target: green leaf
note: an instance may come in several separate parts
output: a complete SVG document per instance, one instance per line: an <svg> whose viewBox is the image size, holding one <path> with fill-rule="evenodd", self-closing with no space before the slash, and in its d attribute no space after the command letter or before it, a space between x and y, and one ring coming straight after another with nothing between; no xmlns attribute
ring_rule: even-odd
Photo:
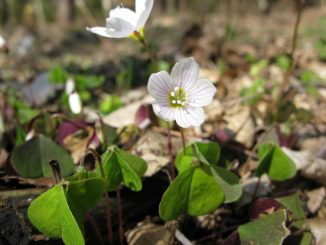
<svg viewBox="0 0 326 245"><path fill-rule="evenodd" d="M50 177L52 176L52 170L49 164L49 160L57 160L59 163L62 177L69 176L73 171L74 166L72 160L70 156L65 150L55 143L50 139L40 134L40 135L34 137L30 140L14 149L11 159L12 166L19 175L29 178Z"/></svg>
<svg viewBox="0 0 326 245"><path fill-rule="evenodd" d="M109 125L102 123L101 126L102 132L102 136L101 140L105 147L109 147L110 146L116 141L118 137L118 133L116 132L116 128L110 127Z"/></svg>
<svg viewBox="0 0 326 245"><path fill-rule="evenodd" d="M171 184L163 195L159 208L159 213L162 219L167 220L165 221L176 219L180 215L185 213L196 216L209 213L216 209L224 200L224 195L222 190L216 181L214 177L198 167L191 167L186 170L177 176L175 180Z"/></svg>
<svg viewBox="0 0 326 245"><path fill-rule="evenodd" d="M107 95L101 100L100 105L100 111L105 114L107 114L116 110L121 107L123 103L122 102L120 97L116 95Z"/></svg>
<svg viewBox="0 0 326 245"><path fill-rule="evenodd" d="M265 82L263 79L259 78L254 81L254 82L250 87L246 87L241 89L240 94L241 97L246 97L246 98L245 102L249 104L249 105L253 105L259 101L260 101L264 92L265 88L264 89Z"/></svg>
<svg viewBox="0 0 326 245"><path fill-rule="evenodd" d="M19 120L20 123L23 124L28 123L28 122L39 114L39 110L26 107L24 108L18 108L17 111L18 116Z"/></svg>
<svg viewBox="0 0 326 245"><path fill-rule="evenodd" d="M147 169L147 165L146 161L141 158L137 156L122 150L114 146L115 147L111 147L102 155L104 172L108 182L108 190L111 191L116 190L119 186L122 183L132 190L135 191L140 191L142 188L142 183L140 177L145 173ZM97 171L99 174L99 166L97 166Z"/></svg>
<svg viewBox="0 0 326 245"><path fill-rule="evenodd" d="M301 200L300 197L300 193L297 192L291 195L278 198L276 198L277 201L289 210L291 211L291 220L297 220L293 222L294 227L295 227L299 229L303 227L305 220L305 214L302 205L303 205Z"/></svg>
<svg viewBox="0 0 326 245"><path fill-rule="evenodd" d="M104 189L105 184L103 179L99 178L88 178L90 179L86 179L75 181L70 183L67 189L67 197L69 197L69 200L77 204L81 209L84 212L97 203L99 199L101 199Z"/></svg>
<svg viewBox="0 0 326 245"><path fill-rule="evenodd" d="M225 196L224 202L229 203L237 200L241 197L242 193L242 187L237 176L231 172L224 168L220 167L216 165L219 159L220 155L220 149L218 144L212 142L208 143L193 143L186 147L186 155L184 155L183 150L184 149L180 150L176 158L176 166L180 174L189 168L194 165L198 165L200 162L204 164L203 168L214 177L223 191Z"/></svg>
<svg viewBox="0 0 326 245"><path fill-rule="evenodd" d="M217 183L214 177L208 174L201 168L196 168L193 174L189 192L188 200L187 213L191 215L196 216L209 213L216 209L217 207L221 205L224 199L224 195L222 189Z"/></svg>
<svg viewBox="0 0 326 245"><path fill-rule="evenodd" d="M242 245L267 245L265 244L272 245L280 245L286 236L287 237L290 233L288 229L287 229L285 224L287 218L285 209L281 209L269 215L263 216L258 219L246 224L240 226L239 229L240 240Z"/></svg>
<svg viewBox="0 0 326 245"><path fill-rule="evenodd" d="M183 149L180 149L177 155L176 160L176 166L179 172L188 168L191 164L191 162L196 161L200 161L206 164L217 164L218 161L220 157L220 148L218 144L213 142L193 142L186 147L185 154L184 153Z"/></svg>
<svg viewBox="0 0 326 245"><path fill-rule="evenodd" d="M104 83L105 79L105 77L103 76L83 75L75 75L74 77L76 85L77 91L81 90L90 89L94 89L100 86Z"/></svg>
<svg viewBox="0 0 326 245"><path fill-rule="evenodd" d="M300 238L300 243L298 244L303 245L309 245L313 244L313 242L315 238L313 237L311 232L310 232L307 231L303 233Z"/></svg>
<svg viewBox="0 0 326 245"><path fill-rule="evenodd" d="M281 55L276 58L276 62L277 66L281 68L284 72L288 71L291 65L291 60L288 56L283 54L284 55Z"/></svg>
<svg viewBox="0 0 326 245"><path fill-rule="evenodd" d="M261 60L252 65L250 69L250 72L249 72L252 77L256 78L260 76L262 72L268 65L268 61L264 59L262 60Z"/></svg>
<svg viewBox="0 0 326 245"><path fill-rule="evenodd" d="M69 207L66 197L65 192L62 185L56 185L31 202L27 212L28 217L32 224L40 231L46 235L50 237L57 238L61 237L66 245L81 245L85 244L84 240L83 235L76 220Z"/></svg>
<svg viewBox="0 0 326 245"><path fill-rule="evenodd" d="M147 164L145 160L141 158L136 155L130 153L120 149L116 147L115 150L116 153L119 159L123 160L126 164L130 166L134 172L136 172L139 177L143 176L145 173L147 169Z"/></svg>
<svg viewBox="0 0 326 245"><path fill-rule="evenodd" d="M270 144L265 142L259 149L258 154L260 161L259 165L256 171L256 174L259 178L262 174L267 173L270 179L277 181L282 181L294 177L296 173L296 167L292 160L285 154L279 146Z"/></svg>
<svg viewBox="0 0 326 245"><path fill-rule="evenodd" d="M230 203L236 201L241 197L242 193L242 186L240 182L238 177L234 174L226 169L221 167L212 165L210 168L211 168L212 174L215 178L219 184L223 191L225 197L224 202L225 203Z"/></svg>
<svg viewBox="0 0 326 245"><path fill-rule="evenodd" d="M48 77L50 81L56 84L65 84L69 76L69 75L66 70L61 67L60 65L56 65L56 66L52 68L52 69L49 73L49 77Z"/></svg>
<svg viewBox="0 0 326 245"><path fill-rule="evenodd" d="M102 158L104 174L106 176L107 184L107 190L109 191L113 191L118 189L123 179L121 168L117 159L115 152L108 150L102 155ZM97 164L96 168L99 175L100 173L99 166Z"/></svg>

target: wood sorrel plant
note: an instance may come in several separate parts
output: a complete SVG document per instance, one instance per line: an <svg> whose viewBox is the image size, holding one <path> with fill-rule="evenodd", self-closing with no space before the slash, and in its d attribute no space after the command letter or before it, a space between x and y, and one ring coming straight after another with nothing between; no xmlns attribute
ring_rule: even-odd
<svg viewBox="0 0 326 245"><path fill-rule="evenodd" d="M225 169L217 165L220 155L220 149L217 143L192 143L186 147L184 135L181 129L183 143L184 147L183 151L179 151L176 160L176 164L179 174L169 187L164 194L160 204L159 211L161 217L165 220L172 220L177 218L180 214L199 215L206 214L214 210L224 202L227 203L235 201L242 195L242 189L237 176ZM171 76L166 72L162 71L151 75L148 84L148 91L155 100L153 103L153 109L156 115L167 121L175 121L181 128L185 128L199 126L204 122L205 116L203 108L211 103L216 90L212 82L206 79L198 79L199 73L199 66L193 58L187 58L179 61L172 69Z"/></svg>
<svg viewBox="0 0 326 245"><path fill-rule="evenodd" d="M194 142L186 146L184 134L181 128L186 128L199 126L205 121L205 114L203 108L211 103L216 90L212 82L206 79L198 79L199 71L199 66L193 58L185 58L175 64L170 75L164 71L152 74L148 83L148 91L154 99L153 110L157 116L168 122L175 121L181 130L183 145L183 150L180 150L175 160L175 165L179 174L172 182L164 194L159 207L159 213L163 220L172 220L183 214L198 215L210 213L223 203L230 203L238 200L242 194L242 187L237 176L219 165L220 149L218 144L211 142ZM57 179L61 176L56 174L56 185L33 201L28 210L28 216L30 220L41 232L51 237L61 237L66 244L84 244L83 231L83 224L85 212L91 207L104 195L107 208L109 242L113 244L112 233L112 227L108 191L117 191L119 215L120 244L123 243L122 215L119 189L122 184L134 191L140 191L142 187L141 177L145 172L147 168L146 162L139 157L122 150L115 146L111 146L100 156L94 151L97 163L94 171L88 171L82 167L73 176L61 181ZM99 27L87 28L89 31L108 38L118 38L131 37L140 42L146 49L155 64L156 59L144 39L144 27L153 6L153 0L136 0L136 7L134 11L122 7L118 7L110 12L106 27ZM260 151L261 164L257 170L257 176L267 173L273 180L282 180L292 177L295 173L294 165L282 153L280 149L275 146L265 146ZM286 212L283 210L268 219L284 228ZM42 147L38 167L43 166L45 157L49 160L56 159L55 154L49 158ZM248 226L242 226L239 230L240 236L245 241L253 239L246 237ZM283 175L277 157L286 162L287 170ZM14 154L14 159L17 166L21 166L20 157ZM255 229L267 221L264 220L254 224ZM47 176L49 171L40 171L39 176ZM33 143L39 146L38 141L44 141L42 137ZM289 233L284 229L281 239ZM250 234L257 234L250 229Z"/></svg>
<svg viewBox="0 0 326 245"><path fill-rule="evenodd" d="M175 219L182 214L187 214L195 216L210 213L223 203L228 203L233 202L239 199L242 193L242 187L237 176L223 167L218 166L218 162L220 157L220 149L218 144L211 142L206 143L200 142L196 142L188 145L184 151L180 150L176 158L176 166L179 174L176 178L170 185L163 196L159 208L160 216L165 220L171 220Z"/></svg>
<svg viewBox="0 0 326 245"><path fill-rule="evenodd" d="M96 167L94 171L88 171L82 165L74 175L63 180L60 179L60 165L55 161L51 160L50 163L57 163L50 166L56 166L55 170L53 174L55 186L50 189L31 202L28 211L28 217L32 224L40 231L46 235L53 238L62 238L65 244L70 245L81 245L85 244L84 237L84 217L87 210L93 206L100 200L101 196L104 196L108 215L108 233L110 243L113 243L111 213L109 199L107 191L118 191L122 183L134 191L139 191L143 188L140 178L145 172L147 168L147 163L139 157L124 151L115 146L111 146L101 157L93 150L86 151L93 153L97 161ZM123 243L122 212L119 212L120 243ZM118 202L121 202L120 195L118 192Z"/></svg>

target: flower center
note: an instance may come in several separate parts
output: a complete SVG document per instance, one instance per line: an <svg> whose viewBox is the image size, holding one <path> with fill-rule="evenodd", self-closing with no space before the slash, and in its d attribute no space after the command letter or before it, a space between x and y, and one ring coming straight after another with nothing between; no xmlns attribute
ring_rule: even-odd
<svg viewBox="0 0 326 245"><path fill-rule="evenodd" d="M177 87L175 87L173 91L171 91L168 95L169 107L174 108L181 108L185 107L186 103L186 94L183 88Z"/></svg>

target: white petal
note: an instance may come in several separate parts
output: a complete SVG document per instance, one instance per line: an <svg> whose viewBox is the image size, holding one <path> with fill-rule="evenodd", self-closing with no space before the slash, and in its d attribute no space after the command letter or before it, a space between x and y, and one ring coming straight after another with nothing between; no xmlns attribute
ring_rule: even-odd
<svg viewBox="0 0 326 245"><path fill-rule="evenodd" d="M162 72L155 73L150 76L149 81L147 87L150 94L159 104L167 105L168 103L168 97L169 93L174 89L173 84L171 79L169 75L166 71L160 71Z"/></svg>
<svg viewBox="0 0 326 245"><path fill-rule="evenodd" d="M197 81L196 86L189 91L187 93L187 102L190 106L197 107L201 107L209 105L212 102L214 94L216 93L216 89L212 82L209 80L205 79L201 79Z"/></svg>
<svg viewBox="0 0 326 245"><path fill-rule="evenodd" d="M121 19L130 24L135 28L137 23L137 16L135 12L127 8L121 7L119 6L109 12L109 17L112 18L112 17Z"/></svg>
<svg viewBox="0 0 326 245"><path fill-rule="evenodd" d="M176 123L181 127L184 128L200 126L204 121L205 119L205 115L204 110L200 107L193 108L189 107L190 108L176 109L175 116Z"/></svg>
<svg viewBox="0 0 326 245"><path fill-rule="evenodd" d="M67 95L68 93L68 95L74 92L75 90L75 82L70 76L66 82L65 87L65 91Z"/></svg>
<svg viewBox="0 0 326 245"><path fill-rule="evenodd" d="M138 19L136 27L137 27L137 31L138 30L144 26L149 16L153 6L153 0L136 0L136 5L135 10L136 8L136 14Z"/></svg>
<svg viewBox="0 0 326 245"><path fill-rule="evenodd" d="M71 110L74 114L78 114L81 113L82 109L82 105L80 97L78 93L76 92L75 92L69 95L69 106Z"/></svg>
<svg viewBox="0 0 326 245"><path fill-rule="evenodd" d="M106 19L107 29L107 31L108 35L109 35L116 38L121 38L130 36L135 30L135 28L132 24L128 22L123 19L116 17L111 17Z"/></svg>
<svg viewBox="0 0 326 245"><path fill-rule="evenodd" d="M156 103L154 104L153 105L153 109L155 114L159 117L166 121L171 121L175 120L175 109L171 108L167 107L169 106L164 106Z"/></svg>
<svg viewBox="0 0 326 245"><path fill-rule="evenodd" d="M91 27L93 28L86 27L86 30L101 36L111 38L113 37L107 32L107 28L105 27Z"/></svg>
<svg viewBox="0 0 326 245"><path fill-rule="evenodd" d="M0 37L0 48L6 45L6 43L5 39L1 36Z"/></svg>
<svg viewBox="0 0 326 245"><path fill-rule="evenodd" d="M171 73L171 77L176 86L184 88L186 92L192 88L195 84L198 79L199 73L199 67L196 61L191 57L192 58L187 58L183 59L176 63L172 69Z"/></svg>

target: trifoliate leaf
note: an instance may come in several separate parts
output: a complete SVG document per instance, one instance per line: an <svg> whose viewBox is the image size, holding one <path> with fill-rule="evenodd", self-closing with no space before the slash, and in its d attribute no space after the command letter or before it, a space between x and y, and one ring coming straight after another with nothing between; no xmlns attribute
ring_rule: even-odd
<svg viewBox="0 0 326 245"><path fill-rule="evenodd" d="M267 173L271 180L282 181L294 177L296 173L296 167L292 160L285 154L279 146L270 144L265 142L258 150L258 154L260 161L259 165L257 169L256 174L258 177L265 173Z"/></svg>
<svg viewBox="0 0 326 245"><path fill-rule="evenodd" d="M220 167L216 165L219 159L220 155L220 149L218 144L211 142L207 143L197 142L193 143L186 147L186 155L181 149L179 152L176 159L176 166L180 174L194 165L198 165L202 164L202 167L213 176L214 176L218 184L222 188L225 197L224 202L229 203L237 200L241 197L242 193L242 187L238 178L236 175L224 168Z"/></svg>
<svg viewBox="0 0 326 245"><path fill-rule="evenodd" d="M222 190L213 176L209 174L199 167L191 167L186 170L177 176L175 180L171 184L163 195L159 208L160 217L166 221L175 219L182 214L187 214L195 216L209 213L216 209L224 200L224 195Z"/></svg>
<svg viewBox="0 0 326 245"><path fill-rule="evenodd" d="M109 148L102 156L103 162L104 173L107 179L108 186L107 187L109 191L116 190L122 183L132 190L135 191L140 191L142 188L142 183L140 177L145 173L147 169L147 165L146 161L141 158L137 156L122 150L114 146ZM97 166L97 171L99 174L99 166Z"/></svg>
<svg viewBox="0 0 326 245"><path fill-rule="evenodd" d="M12 154L11 161L13 167L17 173L24 177L31 178L48 177L52 177L52 170L49 164L49 160L56 160L59 162L61 174L63 176L69 176L73 171L73 162L69 154L65 150L55 143L50 139L40 134L41 135L36 136L30 140L14 149Z"/></svg>
<svg viewBox="0 0 326 245"><path fill-rule="evenodd" d="M180 150L177 155L176 160L176 166L179 172L181 172L186 169L190 166L192 161L200 161L206 164L217 164L218 161L220 157L220 148L218 144L213 142L194 142L187 146L185 150L185 155L183 149Z"/></svg>

